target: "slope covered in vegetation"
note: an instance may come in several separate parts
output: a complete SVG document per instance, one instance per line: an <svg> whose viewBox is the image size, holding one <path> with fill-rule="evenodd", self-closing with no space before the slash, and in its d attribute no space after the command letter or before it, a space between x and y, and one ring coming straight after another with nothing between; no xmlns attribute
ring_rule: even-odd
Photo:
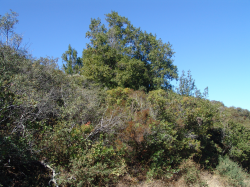
<svg viewBox="0 0 250 187"><path fill-rule="evenodd" d="M25 52L12 46L1 43L0 48L0 145L0 186L114 186L121 180L127 180L127 185L134 184L139 181L158 179L169 181L184 175L187 185L197 184L205 185L196 171L198 167L218 172L223 175L232 177L232 186L245 186L244 182L234 172L246 174L242 168L249 172L250 158L250 111L239 108L226 108L223 103L206 99L206 92L202 95L195 86L190 74L181 76L180 86L175 93L169 83L169 79L177 78L177 69L172 64L170 56L171 49L169 45L161 43L152 36L132 27L126 19L113 12L107 16L111 24L111 30L91 37L99 39L96 44L93 39L91 46L83 52L83 56L80 60L74 53L66 53L73 58L63 58L69 62L64 68L65 72L59 70L55 59L46 58L34 59ZM104 27L95 27L100 23L96 20L92 20L91 29L106 31ZM106 76L108 67L113 72L111 77ZM113 36L113 43L107 42L108 35ZM145 77L141 81L135 80L141 78L140 71L144 72ZM126 74L132 75L132 82L127 81ZM126 29L121 29L123 21L127 25ZM136 32L134 37L127 27ZM121 43L126 36L132 38L127 38L126 42ZM239 168L236 172L230 167ZM147 48L143 48L144 43L148 44ZM164 60L164 67L159 63ZM153 42L157 48L152 48ZM162 52L157 56L156 51ZM77 61L78 66L72 65ZM132 43L137 44L134 49ZM147 37L151 39L146 42ZM131 40L131 44L126 43ZM70 71L66 71L70 67Z"/></svg>

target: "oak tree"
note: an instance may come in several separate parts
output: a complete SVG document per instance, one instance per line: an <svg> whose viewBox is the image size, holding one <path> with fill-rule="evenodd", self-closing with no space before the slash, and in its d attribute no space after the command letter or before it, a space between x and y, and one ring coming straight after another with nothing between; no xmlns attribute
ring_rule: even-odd
<svg viewBox="0 0 250 187"><path fill-rule="evenodd" d="M134 27L127 18L119 16L117 12L111 12L110 14L106 14L106 20L108 23L108 27L101 23L101 19L91 19L91 23L89 27L90 30L86 33L86 37L90 39L90 42L87 47L83 52L83 66L81 73L87 77L109 88L114 88L118 86L123 87L128 87L134 89L143 89L147 91L158 89L160 88L167 89L171 88L170 80L177 79L177 67L173 63L172 57L174 52L170 43L163 43L162 39L157 39L156 36L151 33L144 32L139 28Z"/></svg>

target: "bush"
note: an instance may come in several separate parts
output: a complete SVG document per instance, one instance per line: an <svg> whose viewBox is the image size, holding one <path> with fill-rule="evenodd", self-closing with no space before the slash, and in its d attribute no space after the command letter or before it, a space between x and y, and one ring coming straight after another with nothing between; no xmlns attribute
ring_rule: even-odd
<svg viewBox="0 0 250 187"><path fill-rule="evenodd" d="M242 168L236 163L231 160L230 160L228 156L224 156L226 157L219 157L219 164L216 168L220 175L227 177L229 182L230 183L234 186L246 186L246 184L244 182L244 181L248 175L248 174L244 172Z"/></svg>
<svg viewBox="0 0 250 187"><path fill-rule="evenodd" d="M180 170L184 177L184 179L187 185L190 186L196 186L196 184L201 187L205 187L208 186L206 182L201 179L200 175L201 169L200 171L200 166L196 163L190 159L186 159L185 161L184 159L180 166Z"/></svg>
<svg viewBox="0 0 250 187"><path fill-rule="evenodd" d="M104 186L104 185L117 183L119 177L123 175L127 172L127 167L124 158L123 159L124 153L124 146L120 149L116 149L111 145L106 145L102 136L102 134L99 139L95 144L91 145L91 142L87 142L89 146L85 146L85 149L80 150L78 156L71 160L70 169L68 176L70 176L72 180L68 182L67 178L62 178L60 183L65 183L69 182L71 185L78 186Z"/></svg>
<svg viewBox="0 0 250 187"><path fill-rule="evenodd" d="M233 160L238 162L245 168L249 171L250 159L250 129L245 127L244 125L237 123L230 122L228 125L228 128L226 128L224 138L224 145L230 148L229 155Z"/></svg>

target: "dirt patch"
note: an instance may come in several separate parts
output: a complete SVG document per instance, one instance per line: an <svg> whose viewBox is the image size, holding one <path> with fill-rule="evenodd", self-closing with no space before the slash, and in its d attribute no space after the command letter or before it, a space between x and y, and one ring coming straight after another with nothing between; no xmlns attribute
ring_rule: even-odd
<svg viewBox="0 0 250 187"><path fill-rule="evenodd" d="M170 185L164 182L165 181L158 180L154 180L149 182L143 181L139 182L136 184L129 184L131 185L124 183L120 183L116 186L119 187L129 187L127 186L132 187L165 187Z"/></svg>
<svg viewBox="0 0 250 187"><path fill-rule="evenodd" d="M136 179L131 178L131 180L128 176L127 179L128 180L134 184L124 182L120 182L117 186L118 187L158 187L189 187L186 183L184 177L182 176L176 181L170 181L166 182L161 180L153 180L148 182L146 181L136 181ZM206 171L202 171L200 174L200 178L209 186L207 187L228 187L230 186L225 179L216 174L212 174ZM198 183L197 185L193 185L193 187L199 186Z"/></svg>
<svg viewBox="0 0 250 187"><path fill-rule="evenodd" d="M225 179L221 178L219 175L208 173L210 172L204 171L202 172L201 172L200 176L203 181L207 181L206 182L208 186L209 187L227 187L229 186Z"/></svg>

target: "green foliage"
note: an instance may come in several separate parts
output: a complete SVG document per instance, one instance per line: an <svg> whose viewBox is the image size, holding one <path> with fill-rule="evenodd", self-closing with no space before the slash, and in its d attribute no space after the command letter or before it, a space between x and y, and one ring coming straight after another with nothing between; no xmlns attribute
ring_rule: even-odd
<svg viewBox="0 0 250 187"><path fill-rule="evenodd" d="M185 76L185 72L183 71L179 81L179 88L177 88L177 93L181 95L191 96L194 94L192 93L195 89L195 82L192 78L191 74L189 73L191 72L189 69L188 74L186 79Z"/></svg>
<svg viewBox="0 0 250 187"><path fill-rule="evenodd" d="M5 37L1 42L1 44L3 44L5 39L5 44L6 46L10 46L16 50L19 48L22 41L22 37L14 32L14 25L16 25L19 21L17 18L18 14L15 12L11 10L10 9L11 13L12 14L6 13L5 16L3 16L0 15L0 35L4 36Z"/></svg>
<svg viewBox="0 0 250 187"><path fill-rule="evenodd" d="M168 105L167 92L161 89L160 89L158 90L157 90L149 92L148 97L148 101L150 104L153 117L156 119L162 120L166 119L170 122L169 117L166 111L166 109Z"/></svg>
<svg viewBox="0 0 250 187"><path fill-rule="evenodd" d="M226 130L224 140L224 144L228 147L230 148L229 155L232 158L236 161L238 161L243 167L248 169L249 171L250 157L250 129L245 127L241 124L234 123L230 122Z"/></svg>
<svg viewBox="0 0 250 187"><path fill-rule="evenodd" d="M187 76L186 78L186 76L184 71L183 71L181 76L179 80L179 87L176 89L178 94L185 96L193 96L201 98L206 98L208 94L208 87L205 88L203 94L201 94L200 90L198 90L195 84L195 80L192 77L191 72L189 69Z"/></svg>
<svg viewBox="0 0 250 187"><path fill-rule="evenodd" d="M153 173L150 177L157 178L167 178L165 179L172 177L172 174L178 172L178 168L173 167L179 164L182 158L181 152L187 147L187 141L178 140L177 137L176 132L171 124L163 123L159 123L161 124L154 124L150 125L150 131L149 135L144 139L146 139L145 146L147 148L150 164L150 168L149 173Z"/></svg>
<svg viewBox="0 0 250 187"><path fill-rule="evenodd" d="M109 88L114 88L118 86L125 88L126 87L132 88L136 90L140 89L152 90L160 88L171 88L169 81L177 78L177 68L174 66L171 58L174 53L171 48L170 44L164 44L161 40L157 40L155 36L142 31L138 28L134 27L127 18L119 16L117 12L113 12L106 15L106 20L108 23L108 29L103 25L99 19L91 19L90 30L86 33L86 37L90 38L90 44L87 45L87 49L83 50L83 65L82 74L91 79Z"/></svg>
<svg viewBox="0 0 250 187"><path fill-rule="evenodd" d="M122 102L124 104L129 97L129 94L134 90L127 88L123 89L125 88L118 87L118 88L110 90L107 91L108 95L107 99L107 103L110 105L115 105L113 104L121 105Z"/></svg>
<svg viewBox="0 0 250 187"><path fill-rule="evenodd" d="M206 167L215 167L218 162L218 155L220 154L221 148L219 144L223 142L214 143L214 139L210 138L212 132L213 126L219 123L219 118L218 109L210 103L210 101L200 98L183 96L181 97L175 93L171 92L166 92L162 90L157 90L148 93L148 100L151 104L151 110L154 117L162 121L166 121L170 122L174 124L174 128L177 132L177 136L179 141L183 141L184 145L187 144L187 148L179 152L183 157L187 157L195 153L195 160L199 162Z"/></svg>
<svg viewBox="0 0 250 187"><path fill-rule="evenodd" d="M244 171L243 170L239 165L231 160L230 160L228 156L224 156L226 157L220 157L219 159L219 163L217 167L216 168L220 175L227 177L229 183L234 186L240 186L242 187L247 186L244 181L248 176L249 179L249 175Z"/></svg>
<svg viewBox="0 0 250 187"><path fill-rule="evenodd" d="M205 186L198 173L199 166L208 169L217 168L221 174L232 177L235 185L242 185L238 182L244 179L236 176L236 172L242 172L226 157L228 156L244 168L249 170L250 147L249 142L250 133L249 129L250 119L250 112L239 108L227 108L222 103L205 99L207 94L201 94L197 89L189 71L187 79L184 74L180 80L180 87L177 93L167 89L171 86L169 80L177 78L177 68L173 66L171 58L173 54L170 44L164 44L154 36L134 27L126 18L120 16L115 12L106 15L109 24L108 29L98 20L92 19L89 31L86 36L92 40L83 54L84 67L79 71L79 65L75 50L70 47L63 56L66 63L65 72L58 69L57 59L48 58L32 59L25 51L21 53L11 46L0 44L0 181L0 185L7 186L47 186L49 181L66 186L102 186L115 185L125 175L137 180L156 179L167 179L182 174L187 184L191 186L197 184L201 186ZM113 89L103 89L99 84ZM221 155L226 156L223 162Z"/></svg>
<svg viewBox="0 0 250 187"><path fill-rule="evenodd" d="M244 109L232 107L227 108L225 107L221 107L221 109L223 112L223 113L226 117L227 118L222 121L229 123L227 122L239 123L248 128L250 125L250 111Z"/></svg>
<svg viewBox="0 0 250 187"><path fill-rule="evenodd" d="M183 172L184 177L185 181L188 186L195 186L197 185L201 187L206 187L208 186L206 182L201 179L200 174L200 166L191 160L189 159L187 159L182 162L180 166L181 172Z"/></svg>
<svg viewBox="0 0 250 187"><path fill-rule="evenodd" d="M16 97L16 93L11 89L12 85L13 85L14 77L19 74L22 67L22 66L26 64L28 60L27 61L26 56L22 55L21 55L10 47L5 45L0 45L0 75L1 73L0 80L0 127L5 128L6 123L11 123L13 118L11 117L16 115L15 111L19 108L18 107L16 100L15 102Z"/></svg>
<svg viewBox="0 0 250 187"><path fill-rule="evenodd" d="M71 169L69 175L73 176L74 180L70 181L71 185L78 186L101 186L114 183L118 180L119 176L126 174L126 164L124 158L123 159L124 153L124 148L118 149L120 150L115 150L112 145L107 146L104 142L102 135L99 141L94 144L88 148L88 145L85 150L80 151L78 156L74 159L72 159L71 164ZM68 181L64 179L61 179L63 183Z"/></svg>
<svg viewBox="0 0 250 187"><path fill-rule="evenodd" d="M0 186L39 186L46 187L50 179L49 173L47 172L45 167L40 163L38 162L36 157L26 148L29 147L29 142L27 138L21 137L17 134L11 135L4 137L2 131L0 135Z"/></svg>
<svg viewBox="0 0 250 187"><path fill-rule="evenodd" d="M64 54L63 52L62 59L62 60L66 62L66 66L64 63L63 65L64 71L68 74L74 74L79 73L79 71L82 66L82 62L80 58L81 57L77 57L77 51L71 47L71 44L70 46L69 44L68 49Z"/></svg>

